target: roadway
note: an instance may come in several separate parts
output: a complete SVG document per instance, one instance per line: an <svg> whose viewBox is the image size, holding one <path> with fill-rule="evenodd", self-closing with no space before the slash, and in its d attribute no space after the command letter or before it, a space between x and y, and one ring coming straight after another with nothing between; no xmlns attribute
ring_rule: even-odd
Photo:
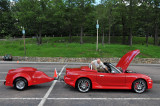
<svg viewBox="0 0 160 106"><path fill-rule="evenodd" d="M63 77L65 74L65 68L70 67L70 68L83 66L86 64L80 64L58 63L18 63L20 64L12 63L1 63L0 66L0 105L3 106L37 106L39 105L50 106L54 105L55 106L104 106L106 105L113 106L117 105L122 106L160 106L160 65L145 65L135 64L128 67L129 70L132 70L136 72L149 75L152 79L154 83L153 84L153 88L149 90L148 90L142 94L137 94L130 90L92 90L87 93L81 93L72 87L67 85L62 81ZM58 73L60 74L60 79L56 81L56 80L52 82L31 86L29 87L23 91L18 91L11 87L7 87L3 85L6 76L9 69L14 69L20 67L34 67L41 71L45 72L48 76L52 77L54 73L54 69L56 68Z"/></svg>

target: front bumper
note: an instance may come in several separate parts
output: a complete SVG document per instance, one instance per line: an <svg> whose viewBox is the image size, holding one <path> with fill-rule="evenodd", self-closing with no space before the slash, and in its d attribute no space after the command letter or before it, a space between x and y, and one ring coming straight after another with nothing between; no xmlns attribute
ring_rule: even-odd
<svg viewBox="0 0 160 106"><path fill-rule="evenodd" d="M151 79L147 81L148 89L151 89L153 85L153 81Z"/></svg>

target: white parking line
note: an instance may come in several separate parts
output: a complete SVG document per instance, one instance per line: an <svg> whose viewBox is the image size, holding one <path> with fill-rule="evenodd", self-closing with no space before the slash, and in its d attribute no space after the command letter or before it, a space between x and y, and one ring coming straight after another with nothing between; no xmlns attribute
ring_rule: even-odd
<svg viewBox="0 0 160 106"><path fill-rule="evenodd" d="M58 80L54 80L51 86L41 101L38 106L43 106L45 102L50 94L55 85L57 81ZM59 77L64 69L64 67L67 65L63 66L63 69L62 67L60 74L59 72Z"/></svg>
<svg viewBox="0 0 160 106"><path fill-rule="evenodd" d="M158 100L159 102L160 98L46 98L46 100ZM0 98L0 100L42 100L45 98Z"/></svg>
<svg viewBox="0 0 160 106"><path fill-rule="evenodd" d="M5 80L0 80L0 82L3 82L7 80ZM63 82L65 81L61 81L57 80L57 82Z"/></svg>
<svg viewBox="0 0 160 106"><path fill-rule="evenodd" d="M42 98L0 98L0 100L40 100L44 98Z"/></svg>
<svg viewBox="0 0 160 106"><path fill-rule="evenodd" d="M160 98L47 98L50 100L160 100Z"/></svg>
<svg viewBox="0 0 160 106"><path fill-rule="evenodd" d="M9 72L7 72L0 72L0 73L5 74Z"/></svg>

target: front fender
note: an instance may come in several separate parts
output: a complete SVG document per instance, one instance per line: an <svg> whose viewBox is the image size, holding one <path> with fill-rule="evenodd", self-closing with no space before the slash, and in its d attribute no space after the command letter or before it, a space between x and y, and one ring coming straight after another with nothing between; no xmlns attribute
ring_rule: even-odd
<svg viewBox="0 0 160 106"><path fill-rule="evenodd" d="M13 76L12 82L12 84L14 80L19 77L22 77L26 79L28 83L28 86L32 85L32 80L30 76L28 74L24 73L17 73L17 74Z"/></svg>

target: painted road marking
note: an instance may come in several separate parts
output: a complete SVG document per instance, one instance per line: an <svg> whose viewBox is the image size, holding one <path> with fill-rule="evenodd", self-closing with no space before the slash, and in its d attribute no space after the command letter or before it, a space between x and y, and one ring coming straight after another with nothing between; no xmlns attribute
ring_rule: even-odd
<svg viewBox="0 0 160 106"><path fill-rule="evenodd" d="M160 98L46 98L48 100L160 100ZM0 98L0 100L43 100L44 98Z"/></svg>
<svg viewBox="0 0 160 106"><path fill-rule="evenodd" d="M7 80L5 80L0 80L0 82L3 82ZM62 81L57 80L57 82L65 82L61 80Z"/></svg>
<svg viewBox="0 0 160 106"><path fill-rule="evenodd" d="M44 98L0 98L0 100L42 100Z"/></svg>
<svg viewBox="0 0 160 106"><path fill-rule="evenodd" d="M50 94L55 85L57 81L58 80L54 80L51 86L41 101L38 106L43 106L45 102ZM64 65L63 68L62 67L60 74L59 72L59 77L64 69L64 67L67 65Z"/></svg>
<svg viewBox="0 0 160 106"><path fill-rule="evenodd" d="M9 72L7 72L0 72L0 73L5 74Z"/></svg>
<svg viewBox="0 0 160 106"><path fill-rule="evenodd" d="M48 100L160 100L160 98L48 98Z"/></svg>

